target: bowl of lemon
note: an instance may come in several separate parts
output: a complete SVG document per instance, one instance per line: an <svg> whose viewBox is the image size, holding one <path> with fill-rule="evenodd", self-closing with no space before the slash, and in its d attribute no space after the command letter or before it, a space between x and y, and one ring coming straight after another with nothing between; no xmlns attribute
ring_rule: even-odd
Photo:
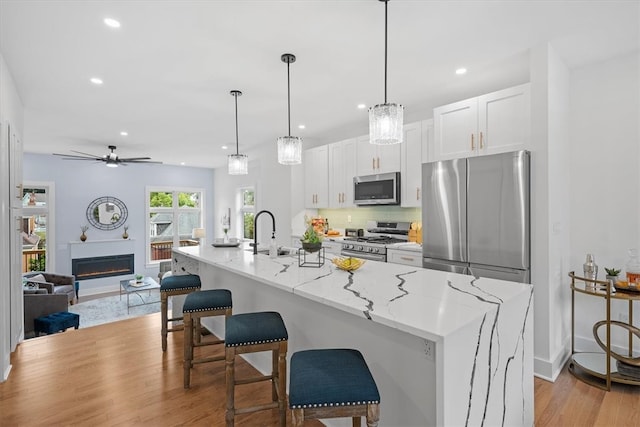
<svg viewBox="0 0 640 427"><path fill-rule="evenodd" d="M338 268L342 270L349 271L354 271L361 267L365 262L364 260L358 258L348 257L337 257L332 259L333 264Z"/></svg>

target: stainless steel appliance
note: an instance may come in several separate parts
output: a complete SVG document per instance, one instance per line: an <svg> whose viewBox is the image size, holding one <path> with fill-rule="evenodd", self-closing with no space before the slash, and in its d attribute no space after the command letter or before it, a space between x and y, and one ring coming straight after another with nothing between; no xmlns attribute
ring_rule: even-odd
<svg viewBox="0 0 640 427"><path fill-rule="evenodd" d="M386 262L386 245L408 241L408 234L410 223L406 222L394 222L370 221L367 225L367 231L366 235L358 237L344 237L341 252L341 256L348 256L377 261Z"/></svg>
<svg viewBox="0 0 640 427"><path fill-rule="evenodd" d="M507 153L423 164L422 174L423 186L423 267L428 268L526 283L530 283L530 156L527 150Z"/></svg>
<svg viewBox="0 0 640 427"><path fill-rule="evenodd" d="M400 204L400 172L387 173L363 176L358 176L353 178L354 186L354 203L357 205L396 205Z"/></svg>
<svg viewBox="0 0 640 427"><path fill-rule="evenodd" d="M357 228L346 228L345 231L345 236L350 237L360 237L364 236L364 230L360 228L356 229Z"/></svg>

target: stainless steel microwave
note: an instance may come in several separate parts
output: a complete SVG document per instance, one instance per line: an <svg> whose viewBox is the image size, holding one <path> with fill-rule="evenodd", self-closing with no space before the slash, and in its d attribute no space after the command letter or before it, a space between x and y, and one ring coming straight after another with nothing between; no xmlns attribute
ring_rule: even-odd
<svg viewBox="0 0 640 427"><path fill-rule="evenodd" d="M400 172L388 173L371 175L354 177L354 203L357 205L396 205L400 204Z"/></svg>

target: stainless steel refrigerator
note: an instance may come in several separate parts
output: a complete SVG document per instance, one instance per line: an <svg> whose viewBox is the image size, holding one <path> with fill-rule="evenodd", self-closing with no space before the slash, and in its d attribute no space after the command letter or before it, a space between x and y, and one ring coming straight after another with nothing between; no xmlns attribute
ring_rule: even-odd
<svg viewBox="0 0 640 427"><path fill-rule="evenodd" d="M423 267L428 268L525 283L530 283L530 155L527 150L507 153L427 163L422 166L423 209Z"/></svg>

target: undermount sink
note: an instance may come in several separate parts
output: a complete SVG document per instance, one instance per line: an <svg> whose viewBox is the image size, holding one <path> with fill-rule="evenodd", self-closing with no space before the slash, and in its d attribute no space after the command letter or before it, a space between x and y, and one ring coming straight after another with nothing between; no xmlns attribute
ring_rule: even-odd
<svg viewBox="0 0 640 427"><path fill-rule="evenodd" d="M285 256L293 254L294 252L288 248L278 248L278 251L277 256ZM262 254L269 255L269 249L261 249L257 250L258 254ZM246 249L246 251L253 252L253 248L248 248L250 249Z"/></svg>

